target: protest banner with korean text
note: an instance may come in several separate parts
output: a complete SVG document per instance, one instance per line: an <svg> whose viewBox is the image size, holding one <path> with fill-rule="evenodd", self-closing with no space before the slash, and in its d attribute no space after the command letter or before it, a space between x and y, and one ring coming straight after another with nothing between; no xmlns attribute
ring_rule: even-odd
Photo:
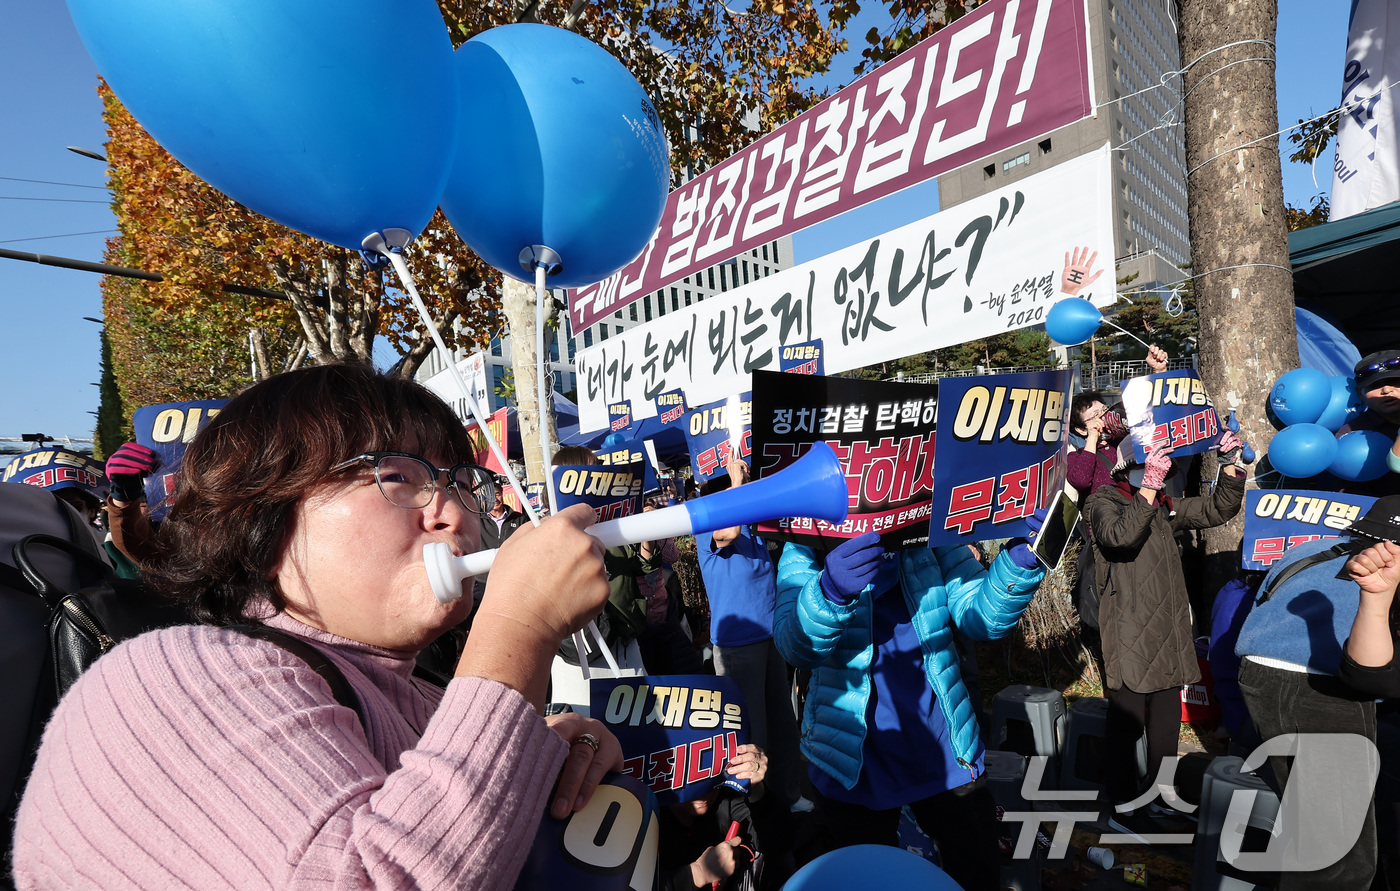
<svg viewBox="0 0 1400 891"><path fill-rule="evenodd" d="M1194 369L1179 369L1133 378L1121 383L1124 420L1131 434L1135 457L1138 462L1144 461L1149 447L1171 447L1173 458L1205 453L1215 448L1223 428L1209 395Z"/></svg>
<svg viewBox="0 0 1400 891"><path fill-rule="evenodd" d="M630 400L611 401L608 406L609 424L610 431L616 433L632 425L632 413Z"/></svg>
<svg viewBox="0 0 1400 891"><path fill-rule="evenodd" d="M929 541L931 547L1030 534L1025 518L1050 503L1063 488L1065 471L1064 445L1072 371L1066 370L942 379L938 421L938 453Z"/></svg>
<svg viewBox="0 0 1400 891"><path fill-rule="evenodd" d="M1294 545L1326 538L1337 538L1344 534L1351 524L1368 510L1377 499L1369 496L1312 490L1251 489L1246 491L1245 518L1242 546L1242 567L1247 570L1267 570Z"/></svg>
<svg viewBox="0 0 1400 891"><path fill-rule="evenodd" d="M685 416L688 410L683 391L678 389L659 394L654 398L654 407L655 415L661 424L669 426L682 420Z"/></svg>
<svg viewBox="0 0 1400 891"><path fill-rule="evenodd" d="M635 419L654 411L653 397L680 388L691 405L704 404L750 388L753 370L779 370L783 347L822 340L824 371L833 374L1043 322L1051 304L1070 292L1100 307L1114 300L1112 212L1108 146L870 240L733 289L624 332L578 352L580 428L602 430L609 424L608 405L630 399ZM1093 256L1096 280L1086 287L1067 282L1067 255Z"/></svg>
<svg viewBox="0 0 1400 891"><path fill-rule="evenodd" d="M644 463L639 462L623 465L585 465L581 466L561 465L551 468L559 511L578 503L587 504L594 510L599 522L640 513L644 471Z"/></svg>
<svg viewBox="0 0 1400 891"><path fill-rule="evenodd" d="M475 422L466 422L466 432L475 452L474 462L498 474L504 474L504 470L489 447L487 439ZM495 440L504 450L507 446L509 431L509 409L503 407L490 415L487 420L488 427Z"/></svg>
<svg viewBox="0 0 1400 891"><path fill-rule="evenodd" d="M568 299L573 330L580 331L650 293L726 259L766 246L779 238L1086 117L1095 105L1088 72L1087 25L1083 0L992 0L681 186L669 196L656 234L634 261L603 282L572 291Z"/></svg>
<svg viewBox="0 0 1400 891"><path fill-rule="evenodd" d="M822 341L819 339L803 343L783 346L780 351L779 370L786 373L821 376L825 376Z"/></svg>
<svg viewBox="0 0 1400 891"><path fill-rule="evenodd" d="M649 786L663 805L700 798L722 783L747 794L749 781L725 776L724 770L739 746L748 742L748 723L742 691L734 678L708 675L664 675L591 679L591 712L617 737L625 757L622 772L636 777Z"/></svg>
<svg viewBox="0 0 1400 891"><path fill-rule="evenodd" d="M939 392L938 384L909 384L822 377L796 377L776 372L754 372L754 478L770 477L798 459L818 440L827 442L836 454L845 473L850 513L840 526L807 517L788 518L758 525L764 538L812 545L857 537L871 531L878 532L887 551L925 545L933 491L934 434Z"/></svg>
<svg viewBox="0 0 1400 891"><path fill-rule="evenodd" d="M160 466L146 480L145 487L150 519L163 520L167 509L166 502L174 493L185 450L198 431L217 415L228 400L197 400L161 404L140 408L133 414L133 430L136 442L155 451L160 460Z"/></svg>
<svg viewBox="0 0 1400 891"><path fill-rule="evenodd" d="M731 400L727 399L700 406L688 413L686 435L693 477L698 485L725 473L730 457L731 443L737 443L740 458L751 463L751 393L745 392L739 396L734 404L737 410L731 420L729 411Z"/></svg>
<svg viewBox="0 0 1400 891"><path fill-rule="evenodd" d="M644 469L643 484L643 492L650 492L660 488L656 470L648 455L643 441L634 439L619 442L607 447L601 447L595 452L603 464L616 467L641 463Z"/></svg>

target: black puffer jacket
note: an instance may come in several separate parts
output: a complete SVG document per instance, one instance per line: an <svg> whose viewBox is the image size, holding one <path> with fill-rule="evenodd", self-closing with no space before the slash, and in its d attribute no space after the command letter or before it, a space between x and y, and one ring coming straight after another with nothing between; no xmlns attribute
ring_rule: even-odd
<svg viewBox="0 0 1400 891"><path fill-rule="evenodd" d="M1086 508L1093 537L1097 589L1101 592L1099 614L1105 664L1105 686L1110 689L1126 688L1139 693L1149 693L1199 681L1200 677L1191 630L1191 613L1175 530L1215 527L1226 522L1239 511L1244 493L1244 479L1222 474L1212 496L1175 499L1170 515L1163 504L1151 505L1135 493L1130 499L1114 486L1102 486L1089 498Z"/></svg>

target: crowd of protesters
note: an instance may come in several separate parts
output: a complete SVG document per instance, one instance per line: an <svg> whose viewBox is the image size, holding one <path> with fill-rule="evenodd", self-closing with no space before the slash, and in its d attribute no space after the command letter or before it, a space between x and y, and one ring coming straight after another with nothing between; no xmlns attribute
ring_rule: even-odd
<svg viewBox="0 0 1400 891"><path fill-rule="evenodd" d="M1024 540L1005 542L990 562L965 546L886 552L875 532L819 548L768 541L748 526L604 549L586 533L592 512L578 505L534 526L504 501L501 481L470 463L471 447L448 408L421 387L358 368L327 366L276 377L237 396L191 444L167 518L149 522L141 483L159 464L154 451L129 443L108 458L109 491L64 494L90 520L105 503L108 552L121 570L180 601L200 623L143 635L103 657L59 704L18 814L13 870L19 887L509 886L521 870L537 825L583 808L605 772L620 769L625 753L601 721L546 708L554 660L580 661L572 636L592 619L620 654L633 642L648 675L718 673L742 689L751 740L734 754L728 771L752 784L747 795L724 789L663 811L660 864L665 888L701 888L747 875L774 889L805 862L838 846L897 843L901 819L911 819L936 843L941 866L964 889L1000 888L997 811L985 773L986 732L972 641L996 640L1014 629L1046 573ZM1195 638L1207 635L1225 732L1248 747L1283 733L1350 732L1381 743L1379 791L1354 846L1329 869L1282 876L1281 887L1365 887L1400 858L1400 724L1384 705L1400 696L1394 653L1396 585L1400 568L1400 474L1370 487L1383 497L1343 541L1292 550L1269 574L1241 572L1201 615L1183 569L1183 533L1227 523L1242 507L1246 473L1239 436L1225 431L1218 445L1221 473L1207 495L1187 495L1169 449L1138 456L1110 396L1086 391L1070 405L1068 480L1084 517L1077 602L1109 702L1106 759L1111 827L1145 838L1191 811L1166 766L1177 753L1182 686L1200 681ZM422 545L445 541L458 553L499 546L499 559L454 602L439 604L423 578ZM1357 364L1357 387L1370 408L1352 427L1400 433L1400 352L1384 351ZM234 629L251 622L310 643L346 676L360 707L348 713L316 671L281 647ZM735 459L703 492L748 484L748 466ZM703 599L684 604L680 564L692 558ZM561 449L555 464L596 464L592 451ZM1166 353L1150 348L1149 371L1166 369ZM1275 759L1272 782L1287 784L1289 764Z"/></svg>

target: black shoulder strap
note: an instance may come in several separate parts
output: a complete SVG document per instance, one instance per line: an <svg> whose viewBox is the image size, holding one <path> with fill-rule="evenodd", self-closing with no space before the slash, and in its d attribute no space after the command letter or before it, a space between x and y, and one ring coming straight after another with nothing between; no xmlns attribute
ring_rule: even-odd
<svg viewBox="0 0 1400 891"><path fill-rule="evenodd" d="M262 624L242 624L226 626L229 630L251 637L273 643L302 660L327 682L336 701L355 712L363 725L364 717L358 697L340 669L319 650L301 638Z"/></svg>
<svg viewBox="0 0 1400 891"><path fill-rule="evenodd" d="M1346 555L1351 552L1350 542L1342 542L1327 549L1294 561L1285 567L1260 590L1256 598L1256 604L1262 604L1268 600L1281 584L1300 572L1315 565L1332 560L1340 556Z"/></svg>

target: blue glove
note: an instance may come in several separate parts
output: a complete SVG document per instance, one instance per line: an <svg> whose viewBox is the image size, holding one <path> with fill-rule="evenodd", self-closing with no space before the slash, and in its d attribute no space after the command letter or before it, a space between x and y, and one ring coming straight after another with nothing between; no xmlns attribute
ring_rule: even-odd
<svg viewBox="0 0 1400 891"><path fill-rule="evenodd" d="M1021 569L1032 570L1039 568L1040 564L1027 540L1023 538L1016 538L1007 543L1008 558ZM1025 519L1034 537L1042 529L1049 508L1041 508Z"/></svg>
<svg viewBox="0 0 1400 891"><path fill-rule="evenodd" d="M838 604L845 604L856 598L872 581L879 570L884 552L878 532L871 532L841 543L826 556L825 569L821 577L821 589L828 600Z"/></svg>

